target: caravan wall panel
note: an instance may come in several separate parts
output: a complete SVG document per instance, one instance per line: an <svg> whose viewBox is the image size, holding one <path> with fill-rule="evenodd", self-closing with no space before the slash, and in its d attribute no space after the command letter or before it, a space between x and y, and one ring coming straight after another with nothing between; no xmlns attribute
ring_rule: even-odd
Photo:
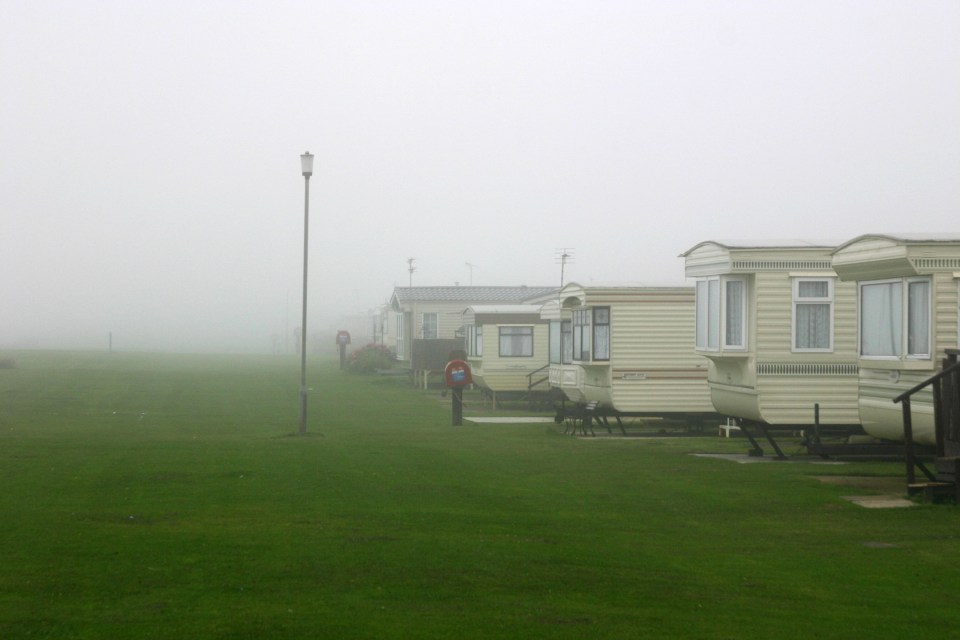
<svg viewBox="0 0 960 640"><path fill-rule="evenodd" d="M647 294L629 302L611 303L611 351L610 370L613 406L621 412L713 412L713 407L706 381L708 362L694 352L695 313L693 289ZM602 299L591 300L592 306L606 306Z"/></svg>
<svg viewBox="0 0 960 640"><path fill-rule="evenodd" d="M829 352L794 352L793 302L793 283L796 273L782 272L758 272L755 276L756 387L758 406L761 420L773 425L814 424L814 404L820 404L820 424L859 424L857 357L857 288L855 283L834 280L833 325L833 349Z"/></svg>
<svg viewBox="0 0 960 640"><path fill-rule="evenodd" d="M533 357L500 357L499 352L499 327L513 325L483 324L484 352L482 358L471 359L471 363L479 361L482 380L479 384L493 391L528 391L528 374L547 365L549 356L548 334L550 326L543 323L533 324ZM545 369L538 377L544 377L548 374ZM521 326L531 326L529 323Z"/></svg>

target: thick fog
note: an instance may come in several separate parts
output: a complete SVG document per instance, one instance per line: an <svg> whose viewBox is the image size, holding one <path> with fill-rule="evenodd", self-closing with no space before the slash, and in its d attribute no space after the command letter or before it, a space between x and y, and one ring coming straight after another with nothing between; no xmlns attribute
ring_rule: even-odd
<svg viewBox="0 0 960 640"><path fill-rule="evenodd" d="M136 350L270 351L300 324L304 190L299 155L309 149L317 158L310 189L309 324L312 333L359 321L409 279L407 257L415 257L414 285L549 285L559 283L558 247L574 248L567 281L681 282L681 252L703 240L727 238L801 238L846 240L865 232L958 231L960 183L960 2L945 1L529 1L130 2L2 0L0 16L0 347L101 348Z"/></svg>

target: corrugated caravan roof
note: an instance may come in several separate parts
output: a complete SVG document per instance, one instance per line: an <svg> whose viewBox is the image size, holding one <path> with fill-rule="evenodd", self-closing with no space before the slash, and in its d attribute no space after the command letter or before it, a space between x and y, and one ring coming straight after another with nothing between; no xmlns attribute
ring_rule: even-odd
<svg viewBox="0 0 960 640"><path fill-rule="evenodd" d="M424 287L395 287L393 296L395 300L402 304L409 302L462 302L466 304L477 303L519 303L555 291L556 287L514 286L497 287L493 286L426 286Z"/></svg>

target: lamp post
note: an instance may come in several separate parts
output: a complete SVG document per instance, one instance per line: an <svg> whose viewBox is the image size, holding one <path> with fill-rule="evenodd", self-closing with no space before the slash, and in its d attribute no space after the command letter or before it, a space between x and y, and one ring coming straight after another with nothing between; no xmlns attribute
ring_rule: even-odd
<svg viewBox="0 0 960 640"><path fill-rule="evenodd" d="M301 353L300 404L299 425L299 433L302 435L306 433L307 403L306 368L307 307L308 255L309 207L309 181L313 171L313 160L314 156L308 151L301 155L301 162L302 174L305 180L304 211L304 237L303 260L303 291L301 333L300 339Z"/></svg>

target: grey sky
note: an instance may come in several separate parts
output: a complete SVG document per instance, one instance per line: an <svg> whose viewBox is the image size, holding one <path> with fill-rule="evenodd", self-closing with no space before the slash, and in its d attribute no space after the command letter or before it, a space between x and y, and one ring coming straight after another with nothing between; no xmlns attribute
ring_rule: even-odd
<svg viewBox="0 0 960 640"><path fill-rule="evenodd" d="M300 307L303 189L298 155L309 148L317 157L311 188L310 318L316 328L343 314L364 314L407 281L406 257L416 256L415 285L469 283L471 262L474 285L554 284L559 278L556 248L576 248L567 280L682 282L681 252L700 241L719 238L826 237L842 240L870 231L956 231L960 200L960 2L950 1L603 2L591 1L97 2L0 0L0 346L103 347L111 330L119 347L150 349L270 349L270 336L296 324Z"/></svg>

